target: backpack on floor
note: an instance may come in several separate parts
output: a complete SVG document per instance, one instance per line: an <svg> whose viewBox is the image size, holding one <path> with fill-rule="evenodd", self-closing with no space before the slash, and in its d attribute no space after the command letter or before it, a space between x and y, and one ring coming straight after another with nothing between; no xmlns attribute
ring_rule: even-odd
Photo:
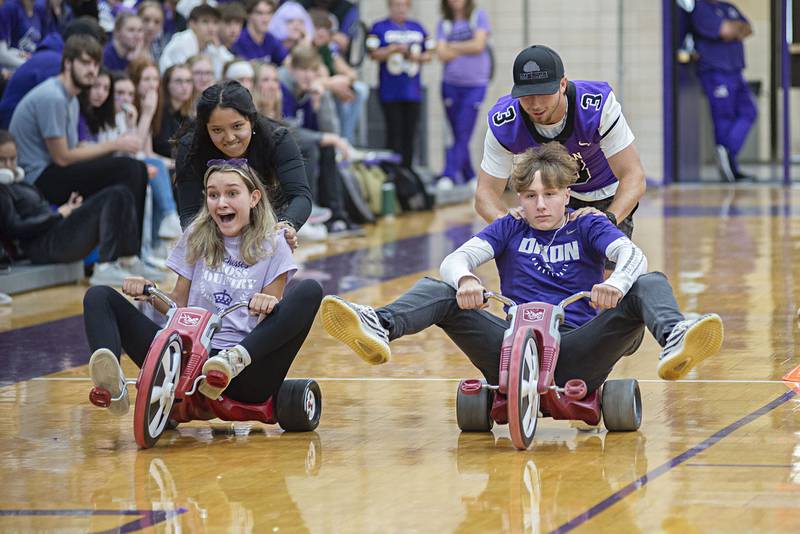
<svg viewBox="0 0 800 534"><path fill-rule="evenodd" d="M371 223L375 223L375 216L367 202L366 197L358 179L347 164L338 167L338 174L341 178L344 191L345 208L352 221L358 224Z"/></svg>
<svg viewBox="0 0 800 534"><path fill-rule="evenodd" d="M419 176L412 170L400 164L385 161L380 163L381 167L387 175L387 179L394 182L398 201L403 211L418 211L431 210L434 205L434 197L427 192L424 184Z"/></svg>

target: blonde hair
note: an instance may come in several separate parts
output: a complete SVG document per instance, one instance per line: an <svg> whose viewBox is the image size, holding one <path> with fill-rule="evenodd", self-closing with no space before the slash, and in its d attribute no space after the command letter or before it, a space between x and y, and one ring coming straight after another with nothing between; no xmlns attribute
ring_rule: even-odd
<svg viewBox="0 0 800 534"><path fill-rule="evenodd" d="M275 121L283 121L282 108L282 93L279 85L276 96L272 99L265 98L260 89L260 81L267 71L272 71L277 78L278 73L277 69L273 64L262 62L257 64L254 82L253 100L259 113Z"/></svg>
<svg viewBox="0 0 800 534"><path fill-rule="evenodd" d="M207 184L210 177L217 173L228 172L237 174L246 186L250 194L257 189L262 197L250 211L250 223L243 228L240 237L240 258L249 265L253 265L274 252L275 244L273 232L277 220L262 183L253 169L246 165L240 166L225 163L209 167L204 176L203 187L207 195ZM225 254L224 237L211 215L206 202L192 222L188 232L186 263L193 264L202 258L209 267L218 267L222 263ZM270 245L270 250L266 251L263 244L266 239Z"/></svg>
<svg viewBox="0 0 800 534"><path fill-rule="evenodd" d="M534 179L536 172L540 172L540 176L543 186L547 188L567 188L577 180L579 167L577 162L567 150L559 142L550 142L538 147L529 149L515 160L511 176L512 186L515 192L519 193L529 188Z"/></svg>

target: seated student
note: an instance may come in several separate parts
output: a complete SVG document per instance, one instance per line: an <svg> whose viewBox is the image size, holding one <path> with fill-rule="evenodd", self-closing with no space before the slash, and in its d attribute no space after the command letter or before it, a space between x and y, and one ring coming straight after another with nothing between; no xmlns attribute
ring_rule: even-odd
<svg viewBox="0 0 800 534"><path fill-rule="evenodd" d="M247 18L247 13L243 6L240 2L232 2L223 4L218 7L221 16L220 41L228 50L233 50L234 45L239 38Z"/></svg>
<svg viewBox="0 0 800 534"><path fill-rule="evenodd" d="M341 135L351 143L355 143L355 129L370 93L369 85L358 79L357 72L345 60L340 53L339 47L333 40L333 28L331 18L331 14L318 8L313 8L310 13L314 26L314 31L312 43L319 53L324 65L327 76L323 78L323 83L326 89L334 96L341 125Z"/></svg>
<svg viewBox="0 0 800 534"><path fill-rule="evenodd" d="M281 42L282 45L290 52L297 45L301 44L306 45L310 45L314 30L314 26L310 16L304 7L297 2L290 0L282 3L275 12L271 20L268 28L268 32Z"/></svg>
<svg viewBox="0 0 800 534"><path fill-rule="evenodd" d="M251 62L244 60L235 60L226 64L223 73L223 81L233 80L238 82L248 90L252 95L254 92L254 85L255 71Z"/></svg>
<svg viewBox="0 0 800 534"><path fill-rule="evenodd" d="M64 263L82 260L99 244L99 260L89 281L91 285L121 285L125 277L133 275L122 267L118 260L136 255L138 251L134 198L130 190L120 184L108 187L84 201L80 195L73 192L68 200L55 211L37 188L24 181L24 171L16 164L16 146L13 136L8 131L0 130L0 233L18 244L23 254L35 264Z"/></svg>
<svg viewBox="0 0 800 534"><path fill-rule="evenodd" d="M321 60L315 49L305 45L298 45L292 51L287 65L278 70L281 84L283 120L291 127L296 130L335 134L330 145L323 145L321 137L310 144L306 142L301 146L308 161L309 171L309 181L316 198L321 206L328 208L333 212L331 218L326 224L330 234L341 236L362 233L363 229L349 220L346 210L343 184L336 165L336 148L341 146L343 158L348 156L349 146L338 134L338 119L332 97L323 87L320 75ZM310 140L306 137L301 136L297 139Z"/></svg>
<svg viewBox="0 0 800 534"><path fill-rule="evenodd" d="M263 403L278 391L310 329L322 298L322 288L315 280L303 280L284 294L287 283L297 269L283 230L276 230L277 219L261 181L245 163L230 161L209 166L203 178L204 205L170 256L168 266L179 276L170 297L181 306L197 306L213 312L220 312L235 302L249 302L249 309L240 309L229 314L212 340L211 356L203 366L203 375L212 370L222 372L227 379L224 387L211 386L203 380L198 392L214 400L225 391L227 397L246 403ZM111 402L109 413L122 416L130 409L127 388L119 360L124 350L140 368L160 327L138 310L122 295L110 288L96 287L89 290L84 297L84 319L91 355L89 371L94 384L109 391L117 400ZM142 278L132 278L124 281L124 294L141 300L145 284L153 283ZM166 307L160 300L150 299L154 307L164 314Z"/></svg>
<svg viewBox="0 0 800 534"><path fill-rule="evenodd" d="M270 62L276 65L281 65L286 59L288 52L285 48L273 35L268 32L268 27L277 5L276 0L247 0L244 5L247 12L247 22L232 50L235 54L246 59L256 59Z"/></svg>
<svg viewBox="0 0 800 534"><path fill-rule="evenodd" d="M496 220L444 259L440 269L443 282L425 277L395 301L378 309L348 302L338 297L325 297L321 311L325 329L369 363L380 364L390 360L389 341L437 325L452 339L491 384L498 385L500 350L508 322L485 311L484 287L473 271L480 265L494 258L497 265L502 293L516 303L542 301L554 304L579 291L591 291L591 303L583 299L566 308L555 380L560 387L569 379L584 379L591 393L603 383L618 359L637 350L646 326L662 348L657 368L660 378L674 381L686 375L695 365L719 352L723 338L723 323L717 314L707 314L695 319L686 319L680 312L668 280L661 272L646 273L647 263L642 251L598 210L569 221L569 187L577 178L578 164L559 143L549 143L526 152L516 164L511 180L525 214L519 221L510 215ZM605 258L618 262L612 276L603 281Z"/></svg>
<svg viewBox="0 0 800 534"><path fill-rule="evenodd" d="M48 16L46 5L40 2L31 0L5 0L0 7L0 19L6 31L5 39L9 48L17 50L25 54L33 54L41 40L49 33L59 31L57 23L52 17Z"/></svg>
<svg viewBox="0 0 800 534"><path fill-rule="evenodd" d="M8 82L0 100L0 128L8 128L14 110L25 95L32 89L48 78L58 75L60 71L61 59L64 41L72 35L81 34L87 34L93 37L101 44L105 42L105 35L96 20L86 17L80 17L70 23L64 32L63 37L56 33L49 33L39 44L35 53L16 70Z"/></svg>
<svg viewBox="0 0 800 534"><path fill-rule="evenodd" d="M161 89L164 108L160 130L153 136L153 149L155 153L170 159L172 155L172 145L170 140L176 135L185 121L190 119L193 111L193 82L191 70L187 65L173 65L165 71L162 77Z"/></svg>
<svg viewBox="0 0 800 534"><path fill-rule="evenodd" d="M145 48L143 22L135 13L123 12L116 17L112 38L104 48L103 57L103 65L111 71L122 71L126 69L130 61L146 53L147 49Z"/></svg>
<svg viewBox="0 0 800 534"><path fill-rule="evenodd" d="M100 139L101 134L116 127L116 113L114 103L114 82L110 73L106 68L101 67L91 88L87 91L82 91L79 96L80 113L78 127L78 138L79 142L97 143Z"/></svg>
<svg viewBox="0 0 800 534"><path fill-rule="evenodd" d="M171 65L186 63L189 58L201 53L205 54L211 59L214 73L214 79L221 79L224 64L234 58L233 54L219 42L219 29L220 15L217 9L207 4L203 4L192 9L189 18L189 29L175 34L166 45L159 61L159 66L162 73Z"/></svg>
<svg viewBox="0 0 800 534"><path fill-rule="evenodd" d="M142 21L143 27L143 38L144 42L143 49L149 53L150 57L157 62L167 42L164 35L164 9L160 3L153 0L146 0L138 4L137 9L137 14Z"/></svg>
<svg viewBox="0 0 800 534"><path fill-rule="evenodd" d="M147 176L145 165L131 158L110 156L115 152L136 152L141 144L135 135L126 134L104 143L78 145L78 121L79 107L76 96L80 91L91 87L97 74L102 53L99 43L88 35L73 35L66 42L63 53L61 74L43 82L25 96L15 110L9 128L16 139L20 164L24 168L27 182L35 184L50 203L60 205L67 201L74 191L86 199L112 185L121 184L129 189L135 199L134 207L137 214L137 242L141 237ZM125 265L128 270L159 276L138 259Z"/></svg>

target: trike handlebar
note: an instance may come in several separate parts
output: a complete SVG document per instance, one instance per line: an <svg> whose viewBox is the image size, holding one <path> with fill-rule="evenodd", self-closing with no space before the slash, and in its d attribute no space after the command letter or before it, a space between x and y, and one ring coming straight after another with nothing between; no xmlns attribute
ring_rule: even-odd
<svg viewBox="0 0 800 534"><path fill-rule="evenodd" d="M484 291L484 302L488 301L489 299L493 299L504 305L511 306L516 306L515 302L499 293L488 291ZM591 292L587 291L580 291L562 300L558 306L563 309L567 306L583 298L587 298L591 299Z"/></svg>
<svg viewBox="0 0 800 534"><path fill-rule="evenodd" d="M154 296L171 308L176 308L179 306L170 297L167 293L159 289L154 285L149 285L149 284L144 287L143 294L146 296ZM241 302L229 307L219 314L220 320L234 311L243 307L249 307L249 302Z"/></svg>
<svg viewBox="0 0 800 534"><path fill-rule="evenodd" d="M580 291L564 299L559 303L559 307L563 309L567 306L583 298L587 298L591 300L591 292L587 291Z"/></svg>

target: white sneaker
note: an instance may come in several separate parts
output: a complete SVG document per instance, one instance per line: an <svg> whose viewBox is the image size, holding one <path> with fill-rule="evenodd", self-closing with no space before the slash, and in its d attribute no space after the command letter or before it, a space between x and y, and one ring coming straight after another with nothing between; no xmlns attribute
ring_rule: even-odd
<svg viewBox="0 0 800 534"><path fill-rule="evenodd" d="M667 380L678 380L687 374L692 368L705 359L714 355L720 350L724 336L724 328L720 317L716 314L705 314L696 319L689 319L679 322L670 333L660 355L660 360L658 366L658 373L661 378Z"/></svg>
<svg viewBox="0 0 800 534"><path fill-rule="evenodd" d="M89 373L95 387L107 390L111 396L111 402L108 408L109 412L118 416L125 415L129 410L130 404L125 377L118 360L114 354L108 349L104 348L99 348L92 355L89 362Z"/></svg>
<svg viewBox="0 0 800 534"><path fill-rule="evenodd" d="M328 334L344 343L366 362L372 364L381 364L387 362L391 357L391 351L389 345L389 333L382 325L375 311L372 307L349 302L336 296L328 295L323 300L321 306L323 325Z"/></svg>
<svg viewBox="0 0 800 534"><path fill-rule="evenodd" d="M441 176L436 183L436 187L438 191L449 191L453 189L455 184L451 178L447 176Z"/></svg>
<svg viewBox="0 0 800 534"><path fill-rule="evenodd" d="M95 264L92 276L88 279L91 286L107 285L110 286L121 286L125 278L135 275L124 268L117 262L105 262Z"/></svg>
<svg viewBox="0 0 800 534"><path fill-rule="evenodd" d="M163 281L165 275L163 271L151 267L146 264L137 256L132 257L120 260L120 265L134 275L143 277L146 279L156 282Z"/></svg>
<svg viewBox="0 0 800 534"><path fill-rule="evenodd" d="M172 212L163 219L159 227L158 234L159 238L164 239L179 239L182 235L182 229L180 224L180 220L176 212Z"/></svg>
<svg viewBox="0 0 800 534"><path fill-rule="evenodd" d="M303 238L304 240L315 241L323 241L327 239L328 235L328 230L324 224L317 224L308 222L297 231L298 238Z"/></svg>
<svg viewBox="0 0 800 534"><path fill-rule="evenodd" d="M735 183L736 179L727 149L721 145L717 145L716 147L718 159L719 169L724 179L731 183Z"/></svg>
<svg viewBox="0 0 800 534"><path fill-rule="evenodd" d="M201 383L198 389L204 395L212 399L217 399L227 387L233 379L247 366L251 363L251 358L247 350L240 345L231 348L222 350L216 355L208 359L203 366L202 370L202 374L206 375L206 379Z"/></svg>
<svg viewBox="0 0 800 534"><path fill-rule="evenodd" d="M12 304L13 300L12 297L5 293L0 292L0 305L8 305Z"/></svg>
<svg viewBox="0 0 800 534"><path fill-rule="evenodd" d="M319 224L327 222L332 216L332 211L328 208L323 207L312 204L312 209L308 219L307 223L315 224Z"/></svg>

